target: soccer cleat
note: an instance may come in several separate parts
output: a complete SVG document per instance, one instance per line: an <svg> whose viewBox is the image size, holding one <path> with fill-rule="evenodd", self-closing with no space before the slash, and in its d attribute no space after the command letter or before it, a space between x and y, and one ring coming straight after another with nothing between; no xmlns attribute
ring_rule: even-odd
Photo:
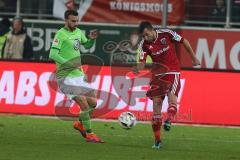
<svg viewBox="0 0 240 160"><path fill-rule="evenodd" d="M84 128L83 124L79 121L75 121L73 126L74 128L75 129L79 131L84 138L86 138L87 134L86 136L86 130Z"/></svg>
<svg viewBox="0 0 240 160"><path fill-rule="evenodd" d="M163 126L165 131L170 131L171 127L171 121L169 120L165 120Z"/></svg>
<svg viewBox="0 0 240 160"><path fill-rule="evenodd" d="M159 141L155 141L154 145L151 147L154 149L160 149L161 147L161 140Z"/></svg>
<svg viewBox="0 0 240 160"><path fill-rule="evenodd" d="M99 137L98 138L96 134L92 133L87 133L86 136L86 140L87 142L100 143L104 143L104 141L102 141Z"/></svg>

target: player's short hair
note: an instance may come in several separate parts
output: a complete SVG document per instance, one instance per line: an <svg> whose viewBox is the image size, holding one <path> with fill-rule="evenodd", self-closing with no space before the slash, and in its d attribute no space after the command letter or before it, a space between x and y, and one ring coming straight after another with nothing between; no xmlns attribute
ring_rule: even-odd
<svg viewBox="0 0 240 160"><path fill-rule="evenodd" d="M141 22L138 29L138 33L141 34L143 33L144 29L146 29L146 28L151 30L152 28L153 30L153 27L151 23L147 21L142 21L144 22Z"/></svg>
<svg viewBox="0 0 240 160"><path fill-rule="evenodd" d="M74 10L66 10L64 14L64 18L67 19L69 19L67 18L71 15L76 16L78 16L78 12Z"/></svg>

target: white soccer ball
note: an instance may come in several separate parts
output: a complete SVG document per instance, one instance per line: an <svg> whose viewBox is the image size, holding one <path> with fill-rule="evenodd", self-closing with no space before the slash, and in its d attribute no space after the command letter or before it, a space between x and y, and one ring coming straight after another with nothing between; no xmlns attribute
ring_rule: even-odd
<svg viewBox="0 0 240 160"><path fill-rule="evenodd" d="M118 118L119 123L121 127L125 129L129 129L136 125L136 118L133 113L129 112L122 112Z"/></svg>

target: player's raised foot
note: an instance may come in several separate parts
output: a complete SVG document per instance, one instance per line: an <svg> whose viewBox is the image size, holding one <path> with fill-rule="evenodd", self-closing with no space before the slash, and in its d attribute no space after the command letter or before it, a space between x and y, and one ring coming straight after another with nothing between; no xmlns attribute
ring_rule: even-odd
<svg viewBox="0 0 240 160"><path fill-rule="evenodd" d="M86 130L84 128L83 124L79 121L75 121L73 125L74 129L78 130L85 139L87 135L86 134Z"/></svg>
<svg viewBox="0 0 240 160"><path fill-rule="evenodd" d="M154 145L151 147L154 149L160 149L161 147L161 140L159 141L155 141Z"/></svg>
<svg viewBox="0 0 240 160"><path fill-rule="evenodd" d="M163 126L165 131L170 131L171 127L171 121L169 120L165 120Z"/></svg>
<svg viewBox="0 0 240 160"><path fill-rule="evenodd" d="M99 143L103 143L105 142L101 140L96 134L92 133L87 133L86 137L86 141L88 142Z"/></svg>

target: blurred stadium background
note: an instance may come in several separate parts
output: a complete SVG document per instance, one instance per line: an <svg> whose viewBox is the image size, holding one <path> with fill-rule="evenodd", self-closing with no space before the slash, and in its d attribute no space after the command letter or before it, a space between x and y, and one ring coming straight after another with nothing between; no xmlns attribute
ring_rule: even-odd
<svg viewBox="0 0 240 160"><path fill-rule="evenodd" d="M26 30L32 41L34 53L34 57L28 61L9 59L0 59L0 160L13 159L105 159L172 159L205 159L230 159L235 160L240 159L240 129L240 107L239 103L240 79L240 0L225 0L222 14L215 14L216 0L100 0L0 0L0 18L11 18L18 16L23 17ZM144 96L148 77L139 77L135 78L130 74L131 64L136 62L137 56L137 45L139 38L136 33L139 21L148 20L158 27L173 29L189 40L197 56L201 62L201 67L192 68L190 59L182 47L176 46L178 56L181 61L182 73L181 81L182 87L178 101L179 112L175 120L177 124L170 133L163 133L164 147L159 151L151 150L152 139L151 126L147 124L139 124L131 130L124 130L115 122L101 120L116 120L121 111L129 111L134 113L140 121L147 121L151 120L152 106L151 100L135 96L133 91L142 91ZM98 92L99 106L96 112L97 122L93 124L94 129L108 142L104 145L86 144L79 134L72 130L72 120L77 117L79 109L76 105L71 103L60 93L55 88L52 79L55 68L54 64L48 58L49 50L55 33L64 23L62 18L64 11L68 8L79 10L80 17L80 28L87 33L92 29L97 28L100 34L94 46L89 49L81 48L86 71L93 79L92 84ZM162 112L166 112L167 104L165 100ZM126 86L131 88L131 93L125 88L119 86Z"/></svg>

